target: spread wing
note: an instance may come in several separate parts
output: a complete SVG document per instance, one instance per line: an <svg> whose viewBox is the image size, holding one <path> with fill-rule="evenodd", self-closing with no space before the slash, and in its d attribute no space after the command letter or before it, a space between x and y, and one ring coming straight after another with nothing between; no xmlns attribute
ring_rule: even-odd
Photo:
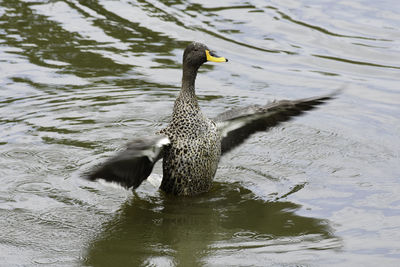
<svg viewBox="0 0 400 267"><path fill-rule="evenodd" d="M275 101L263 106L255 105L250 106L225 112L219 115L214 119L220 132L222 137L221 146L222 154L226 153L242 143L252 134L259 131L263 131L269 128L277 125L282 122L288 121L294 117L302 114L306 111L313 109L322 104L334 98L340 91L336 91L328 95L296 100L285 100Z"/></svg>
<svg viewBox="0 0 400 267"><path fill-rule="evenodd" d="M103 179L110 182L115 182L127 188L133 187L133 189L137 188L150 174L156 161L162 158L164 147L169 144L169 138L163 135L157 135L134 140L128 144L126 149L108 160L90 172L86 177L88 179L92 181L102 178Z"/></svg>

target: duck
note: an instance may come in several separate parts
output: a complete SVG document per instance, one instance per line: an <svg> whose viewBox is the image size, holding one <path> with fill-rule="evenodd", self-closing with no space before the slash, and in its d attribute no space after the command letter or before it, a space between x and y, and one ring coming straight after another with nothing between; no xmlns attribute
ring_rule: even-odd
<svg viewBox="0 0 400 267"><path fill-rule="evenodd" d="M197 42L193 42L186 47L183 54L182 81L180 91L175 101L170 122L166 127L151 135L134 139L126 145L126 149L90 170L86 177L90 181L102 179L108 182L114 182L128 189L137 189L151 173L156 162L162 159L162 166L163 174L160 189L166 193L181 196L192 196L209 191L212 186L220 158L236 147L240 145L254 133L267 130L317 107L335 98L337 92L315 97L293 100L283 100L270 102L264 105L253 105L224 112L211 119L204 115L199 105L195 90L195 81L199 68L206 62L225 63L229 60L219 56L204 44Z"/></svg>

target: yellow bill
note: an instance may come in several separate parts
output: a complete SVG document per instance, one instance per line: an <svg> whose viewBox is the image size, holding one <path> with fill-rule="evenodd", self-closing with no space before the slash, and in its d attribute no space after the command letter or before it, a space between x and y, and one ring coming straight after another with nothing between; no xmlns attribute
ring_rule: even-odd
<svg viewBox="0 0 400 267"><path fill-rule="evenodd" d="M219 57L214 54L208 50L205 50L207 59L207 61L216 62L225 62L229 61L227 59L223 57Z"/></svg>

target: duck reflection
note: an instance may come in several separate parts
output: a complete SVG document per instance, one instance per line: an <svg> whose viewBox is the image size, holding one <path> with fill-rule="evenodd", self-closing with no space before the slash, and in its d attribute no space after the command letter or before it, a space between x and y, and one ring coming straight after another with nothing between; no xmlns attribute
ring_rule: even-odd
<svg viewBox="0 0 400 267"><path fill-rule="evenodd" d="M333 235L332 230L326 220L299 216L295 212L300 206L290 202L269 202L259 199L252 193L238 184L225 184L215 183L213 190L205 194L189 198L171 196L158 192L154 195L140 196L140 193L124 204L118 214L104 226L104 231L90 243L84 263L93 266L122 266L157 265L167 266L171 265L192 266L202 265L211 257L223 252L227 249L232 250L248 249L252 247L265 248L270 252L274 246L296 245L302 249L333 249L341 246L339 239Z"/></svg>

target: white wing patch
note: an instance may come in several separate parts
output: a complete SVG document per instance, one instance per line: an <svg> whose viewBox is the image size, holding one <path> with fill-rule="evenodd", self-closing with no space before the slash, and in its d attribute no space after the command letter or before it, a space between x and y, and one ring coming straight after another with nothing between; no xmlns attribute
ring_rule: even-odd
<svg viewBox="0 0 400 267"><path fill-rule="evenodd" d="M170 141L168 137L165 137L161 139L156 143L157 148L158 147L162 147L162 146L170 144Z"/></svg>
<svg viewBox="0 0 400 267"><path fill-rule="evenodd" d="M266 114L259 114L261 115L245 116L235 119L226 121L218 122L217 125L218 128L221 133L222 138L226 137L229 133L237 129L241 128L250 122L266 116Z"/></svg>
<svg viewBox="0 0 400 267"><path fill-rule="evenodd" d="M148 149L143 151L143 155L147 157L151 162L155 162L160 152L164 146L170 144L170 141L168 137L162 137L151 147Z"/></svg>

